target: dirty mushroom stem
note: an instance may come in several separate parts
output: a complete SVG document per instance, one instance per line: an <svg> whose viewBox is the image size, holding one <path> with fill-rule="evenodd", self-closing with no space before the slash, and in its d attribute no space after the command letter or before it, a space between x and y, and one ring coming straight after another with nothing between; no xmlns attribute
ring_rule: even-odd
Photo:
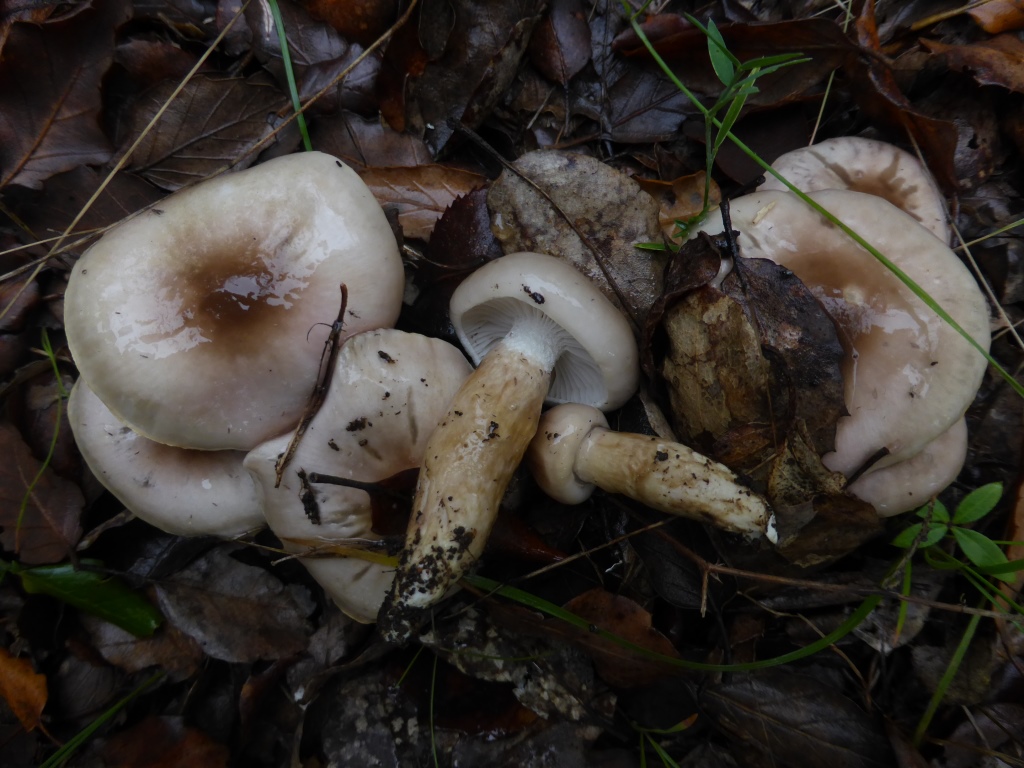
<svg viewBox="0 0 1024 768"><path fill-rule="evenodd" d="M517 466L535 432L551 379L551 372L561 350L556 327L546 317L530 314L517 321L510 332L487 356L455 396L444 419L429 439L413 506L411 525L416 526L416 533L403 554L394 588L380 616L382 636L406 636L420 611L430 605L480 557L495 519L487 510L496 510L512 475L510 468ZM397 594L406 596L399 606L394 598Z"/></svg>

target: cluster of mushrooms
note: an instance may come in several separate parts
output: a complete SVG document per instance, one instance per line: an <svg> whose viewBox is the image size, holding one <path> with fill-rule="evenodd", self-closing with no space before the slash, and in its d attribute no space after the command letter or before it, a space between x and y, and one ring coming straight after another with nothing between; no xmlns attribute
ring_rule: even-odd
<svg viewBox="0 0 1024 768"><path fill-rule="evenodd" d="M378 622L383 638L400 643L481 555L507 484L524 458L542 490L563 503L582 503L596 487L630 496L653 509L697 519L732 532L774 540L772 509L728 468L668 439L611 431L603 413L621 407L639 386L638 351L630 324L599 290L567 262L535 253L508 254L468 276L451 298L450 317L466 354L444 341L394 330L404 291L403 267L389 223L369 191L352 170L333 157L315 152L285 157L184 190L105 234L75 265L64 301L68 342L81 373L68 407L76 440L94 475L137 516L171 533L236 536L268 524L346 613L361 622ZM790 193L765 189L731 203L743 255L768 257L788 267L814 289L840 327L847 353L846 404L828 468L850 474L881 446L888 453L849 488L887 514L911 508L950 483L963 462L967 436L962 417L984 373L984 360L882 267ZM827 181L815 199L865 236L927 290L979 342L988 344L988 308L974 282L944 242L942 200L915 159L889 146L855 144L857 153L892 166L866 173L877 188L904 185L935 201L904 213L876 194L833 190L858 186L848 175ZM381 538L373 532L370 495L358 487L419 468L405 546L397 569L373 554ZM820 145L779 161L782 173L810 192L816 184L800 175L811 166L851 168ZM328 377L319 372L328 345L340 333L341 345ZM855 278L836 283L836 257ZM315 472L338 476L350 484L315 482Z"/></svg>

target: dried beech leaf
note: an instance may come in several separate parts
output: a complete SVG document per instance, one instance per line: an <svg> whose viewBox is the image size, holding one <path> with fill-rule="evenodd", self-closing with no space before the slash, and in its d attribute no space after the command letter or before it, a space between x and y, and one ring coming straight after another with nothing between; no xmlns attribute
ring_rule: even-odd
<svg viewBox="0 0 1024 768"><path fill-rule="evenodd" d="M230 752L225 745L217 743L202 731L185 725L181 717L154 717L149 717L109 738L102 749L104 765L110 768L136 768L141 765L150 768L226 768L229 764Z"/></svg>
<svg viewBox="0 0 1024 768"><path fill-rule="evenodd" d="M413 167L372 167L360 169L359 174L382 206L392 205L397 208L400 223L405 237L424 240L429 240L435 224L447 208L459 197L486 183L486 179L475 173L438 165L422 165Z"/></svg>
<svg viewBox="0 0 1024 768"><path fill-rule="evenodd" d="M28 498L20 528L18 524L21 506L30 485L42 466L33 456L19 432L8 424L0 424L0 454L6 458L0 464L0 541L6 549L17 554L21 564L30 565L55 563L68 556L81 535L80 517L85 501L77 486L61 478L48 469L43 472Z"/></svg>
<svg viewBox="0 0 1024 768"><path fill-rule="evenodd" d="M312 16L325 22L335 29L346 39L353 40L363 46L369 46L396 21L400 7L399 0L347 0L340 2L333 0L301 0L301 3Z"/></svg>
<svg viewBox="0 0 1024 768"><path fill-rule="evenodd" d="M299 652L306 647L308 628L306 618L313 608L305 589L297 585L286 586L267 571L235 561L222 547L211 551L174 576L159 583L156 588L160 608L167 620L196 641L207 655L226 661L251 662L258 659L273 660Z"/></svg>
<svg viewBox="0 0 1024 768"><path fill-rule="evenodd" d="M129 672L138 672L154 666L162 667L172 680L183 680L189 678L199 670L204 658L197 642L172 625L166 624L152 636L141 638L111 623L84 613L78 618L90 634L93 646L108 662Z"/></svg>
<svg viewBox="0 0 1024 768"><path fill-rule="evenodd" d="M100 164L111 156L111 147L100 126L101 80L112 61L115 28L130 17L129 5L123 0L94 0L91 4L72 14L40 24L18 22L11 26L0 60L0 188L10 183L37 189L47 177L85 164Z"/></svg>
<svg viewBox="0 0 1024 768"><path fill-rule="evenodd" d="M924 47L943 58L946 64L951 70L968 72L979 85L992 85L1001 86L1013 92L1024 93L1024 73L1021 66L1024 61L1024 43L1014 34L1003 34L996 37L968 45L951 45L938 41L921 40Z"/></svg>
<svg viewBox="0 0 1024 768"><path fill-rule="evenodd" d="M515 75L543 3L538 0L510 0L500 3L480 3L473 0L452 0L449 7L454 15L454 25L444 37L442 56L427 64L421 75L411 85L413 95L426 130L425 139L435 155L441 151L453 135L454 129L450 122L462 123L473 129L479 126L505 92Z"/></svg>
<svg viewBox="0 0 1024 768"><path fill-rule="evenodd" d="M433 265L441 265L442 269L426 264L420 273L425 270L435 279L464 274L477 268L486 261L502 256L501 248L491 229L489 211L486 203L488 190L480 188L454 200L436 224L431 239L428 254ZM421 287L426 285L418 280Z"/></svg>
<svg viewBox="0 0 1024 768"><path fill-rule="evenodd" d="M513 164L517 172L507 170L493 183L487 198L492 212L492 227L505 252L536 251L550 254L568 261L588 277L620 308L625 308L639 326L660 291L663 258L650 251L637 250L637 244L660 240L659 206L637 183L619 171L591 157L573 153L553 151L535 151L522 156Z"/></svg>
<svg viewBox="0 0 1024 768"><path fill-rule="evenodd" d="M810 768L890 768L895 763L885 733L862 709L825 682L796 672L786 671L734 676L728 682L715 684L706 689L702 700L705 707L724 729L743 742L761 749L777 764Z"/></svg>
<svg viewBox="0 0 1024 768"><path fill-rule="evenodd" d="M630 599L599 589L593 589L570 600L564 608L600 628L653 652L676 658L678 654L669 640L651 625L651 614ZM662 679L668 674L665 664L652 661L619 644L595 634L587 635L581 632L574 641L591 655L599 675L612 686L627 687L645 685Z"/></svg>
<svg viewBox="0 0 1024 768"><path fill-rule="evenodd" d="M13 656L4 648L0 646L0 693L24 730L31 731L40 725L42 712L47 702L47 681L45 676L36 672L30 660Z"/></svg>
<svg viewBox="0 0 1024 768"><path fill-rule="evenodd" d="M976 4L970 4L968 13L971 17L982 29L990 34L996 34L1024 29L1024 4L1019 0L989 0L985 2Z"/></svg>
<svg viewBox="0 0 1024 768"><path fill-rule="evenodd" d="M433 159L426 145L422 140L407 133L402 133L381 122L379 118L369 118L346 112L335 115L321 117L311 126L311 136L314 146L323 151L340 158L358 170L363 167L372 166L382 167L399 166L407 167L432 164Z"/></svg>
<svg viewBox="0 0 1024 768"><path fill-rule="evenodd" d="M680 177L670 181L664 181L652 179L635 179L641 188L657 200L660 206L659 219L664 237L670 241L676 237L677 221L686 222L702 212L706 173L701 171L694 174ZM712 179L710 185L709 204L712 208L721 202L721 193L717 183Z"/></svg>
<svg viewBox="0 0 1024 768"><path fill-rule="evenodd" d="M938 182L947 189L956 189L959 183L954 167L954 155L957 146L958 132L956 125L950 121L931 117L915 109L900 89L893 72L876 58L859 54L850 56L845 66L850 87L860 107L870 119L896 136L903 138L909 132L920 148ZM858 41L864 48L879 51L880 45L874 12L874 0L865 0L855 25Z"/></svg>
<svg viewBox="0 0 1024 768"><path fill-rule="evenodd" d="M535 30L530 42L529 49L531 62L549 79L564 85L590 61L592 51L590 29L581 0L553 0L545 17Z"/></svg>
<svg viewBox="0 0 1024 768"><path fill-rule="evenodd" d="M249 151L273 130L270 117L286 103L284 95L259 74L248 79L226 78L197 75L185 87L133 154L130 163L131 169L163 189L173 191L189 183L199 181L222 169L247 167L256 158ZM141 133L177 86L176 82L168 81L146 93L135 106L127 123L120 132L123 146L127 146Z"/></svg>

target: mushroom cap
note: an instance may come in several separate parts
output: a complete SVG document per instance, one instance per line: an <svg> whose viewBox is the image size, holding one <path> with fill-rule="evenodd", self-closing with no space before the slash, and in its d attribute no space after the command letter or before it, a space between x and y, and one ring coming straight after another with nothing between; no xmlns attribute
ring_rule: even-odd
<svg viewBox="0 0 1024 768"><path fill-rule="evenodd" d="M341 348L325 402L310 423L282 477L281 485L275 489L276 461L290 441L290 434L265 442L247 455L244 463L262 489L264 515L269 525L290 552L308 552L310 541L325 544L380 540L373 530L370 494L362 490L329 484L310 484L320 514L319 524L308 517L301 496L303 489L298 470L334 475L363 482L377 482L420 465L427 440L447 410L449 401L473 369L459 350L445 341L385 328L350 337ZM305 566L345 613L359 621L372 623L392 582L395 568L352 557L301 557Z"/></svg>
<svg viewBox="0 0 1024 768"><path fill-rule="evenodd" d="M585 439L595 427L608 428L609 424L603 414L594 407L578 404L566 403L549 410L542 415L537 434L527 451L526 458L530 470L538 485L548 496L562 503L572 505L579 504L588 499L595 489L595 484L583 482L577 476L574 468L580 447Z"/></svg>
<svg viewBox="0 0 1024 768"><path fill-rule="evenodd" d="M986 360L878 261L793 194L767 190L738 198L729 204L733 228L741 232L737 241L743 256L767 258L791 269L816 295L837 324L845 351L843 369L846 408L850 415L838 420L835 451L822 457L827 468L850 475L882 447L890 452L876 464L877 469L912 457L961 418L977 392L986 368ZM809 195L875 246L920 286L986 350L990 340L988 304L971 274L953 252L905 213L879 197L851 191L825 190ZM722 232L720 213L704 230Z"/></svg>
<svg viewBox="0 0 1024 768"><path fill-rule="evenodd" d="M919 508L951 484L957 477L965 462L968 446L968 433L965 419L961 418L953 426L926 445L918 454L903 461L865 474L847 487L848 492L873 505L880 516L889 517Z"/></svg>
<svg viewBox="0 0 1024 768"><path fill-rule="evenodd" d="M64 302L68 342L82 375L104 403L133 429L160 443L205 449L249 449L297 424L316 379L323 346L341 306L340 283L349 286L344 335L393 324L400 310L405 276L394 236L379 205L355 172L328 154L310 152L277 158L244 171L223 175L168 197L156 207L112 229L85 253L72 271Z"/></svg>
<svg viewBox="0 0 1024 768"><path fill-rule="evenodd" d="M812 192L827 189L846 189L879 196L906 212L946 244L949 240L943 197L927 168L912 154L891 144L873 139L849 136L831 139L783 154L771 166L803 192ZM786 187L772 175L758 189L787 191Z"/></svg>
<svg viewBox="0 0 1024 768"><path fill-rule="evenodd" d="M463 346L475 363L479 364L491 348L503 339L515 321L530 313L542 314L565 330L564 349L554 367L547 403L580 402L607 411L623 405L636 389L639 380L638 351L628 321L592 283L572 266L556 258L536 253L521 252L508 255L490 262L467 277L454 292L450 304L451 321Z"/></svg>
<svg viewBox="0 0 1024 768"><path fill-rule="evenodd" d="M83 379L79 379L72 390L68 405L68 416L81 455L97 479L136 516L168 533L187 536L208 535L232 537L264 527L259 489L242 465L245 454L237 451L202 451L172 447L154 442L138 434L118 419L89 388Z"/></svg>

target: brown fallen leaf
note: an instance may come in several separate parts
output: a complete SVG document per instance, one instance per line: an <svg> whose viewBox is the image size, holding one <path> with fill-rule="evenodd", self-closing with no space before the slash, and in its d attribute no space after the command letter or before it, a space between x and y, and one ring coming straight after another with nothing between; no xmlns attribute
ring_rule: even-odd
<svg viewBox="0 0 1024 768"><path fill-rule="evenodd" d="M485 184L485 178L473 172L437 165L421 165L413 167L372 167L357 169L361 179L366 183L382 206L397 206L399 219L405 238L429 240L435 224L449 206L458 198Z"/></svg>
<svg viewBox="0 0 1024 768"><path fill-rule="evenodd" d="M181 717L150 717L108 739L102 750L103 762L109 768L203 768L224 768L229 764L230 752L226 746L215 741L201 730L185 725Z"/></svg>
<svg viewBox="0 0 1024 768"><path fill-rule="evenodd" d="M1024 43L1015 34L1002 34L995 37L968 45L950 45L939 41L921 40L922 46L943 59L947 67L955 71L967 71L979 85L996 85L1018 93L1024 93Z"/></svg>
<svg viewBox="0 0 1024 768"><path fill-rule="evenodd" d="M232 558L224 548L215 548L172 577L156 585L158 604L167 621L195 640L207 655L226 661L252 662L258 659L273 660L297 653L305 649L309 630L306 617L313 611L313 604L304 588L298 585L285 585L272 574L260 568L246 565Z"/></svg>
<svg viewBox="0 0 1024 768"><path fill-rule="evenodd" d="M977 4L972 3L968 13L973 20L985 31L991 34L1014 31L1024 28L1024 2L1020 0L987 0L989 1Z"/></svg>
<svg viewBox="0 0 1024 768"><path fill-rule="evenodd" d="M105 162L111 156L111 146L101 128L99 116L102 105L100 82L112 61L115 29L130 17L129 4L124 0L95 0L58 19L51 19L43 24L16 22L10 29L0 61L0 186L15 184L36 189L48 177L84 164Z"/></svg>
<svg viewBox="0 0 1024 768"><path fill-rule="evenodd" d="M700 214L702 210L706 175L703 170L693 174L679 177L671 181L665 181L653 179L635 179L641 188L657 200L661 209L659 217L664 237L669 241L675 239L677 234L677 221L684 222ZM709 189L709 205L713 208L721 202L721 193L718 185L712 178Z"/></svg>
<svg viewBox="0 0 1024 768"><path fill-rule="evenodd" d="M549 79L564 85L590 61L592 51L591 42L591 32L581 0L553 0L546 15L535 30L528 49L531 62Z"/></svg>
<svg viewBox="0 0 1024 768"><path fill-rule="evenodd" d="M671 642L651 625L651 613L627 598L596 588L575 597L563 607L598 628L605 630L649 651L674 658L680 657ZM641 654L599 635L576 632L574 642L590 653L600 677L611 685L619 687L633 687L646 685L664 679L670 672L667 663L649 660Z"/></svg>
<svg viewBox="0 0 1024 768"><path fill-rule="evenodd" d="M6 648L0 647L0 693L22 726L27 731L31 731L40 725L42 712L47 702L47 681L45 676L36 672L30 659L12 656Z"/></svg>
<svg viewBox="0 0 1024 768"><path fill-rule="evenodd" d="M129 672L138 672L154 666L161 667L172 681L179 681L189 678L199 670L204 658L201 650L196 642L172 625L166 623L152 637L140 638L104 620L81 613L79 619L90 635L93 646L108 662Z"/></svg>
<svg viewBox="0 0 1024 768"><path fill-rule="evenodd" d="M286 97L260 73L246 79L196 75L184 88L131 156L130 169L165 190L173 191L189 183L198 181L227 168L245 168L255 160L252 150L256 143L268 135L273 127L267 116L286 105ZM134 106L125 122L119 126L118 135L121 146L127 147L137 138L163 106L179 83L169 80L147 92Z"/></svg>
<svg viewBox="0 0 1024 768"><path fill-rule="evenodd" d="M39 474L41 463L35 459L18 431L9 424L0 424L0 455L5 457L0 467L0 541L6 549L15 553L22 564L31 565L54 563L64 559L73 549L81 535L80 516L85 503L82 494L77 486L59 477L48 468ZM27 503L22 514L22 504L34 479L40 475L27 499Z"/></svg>

